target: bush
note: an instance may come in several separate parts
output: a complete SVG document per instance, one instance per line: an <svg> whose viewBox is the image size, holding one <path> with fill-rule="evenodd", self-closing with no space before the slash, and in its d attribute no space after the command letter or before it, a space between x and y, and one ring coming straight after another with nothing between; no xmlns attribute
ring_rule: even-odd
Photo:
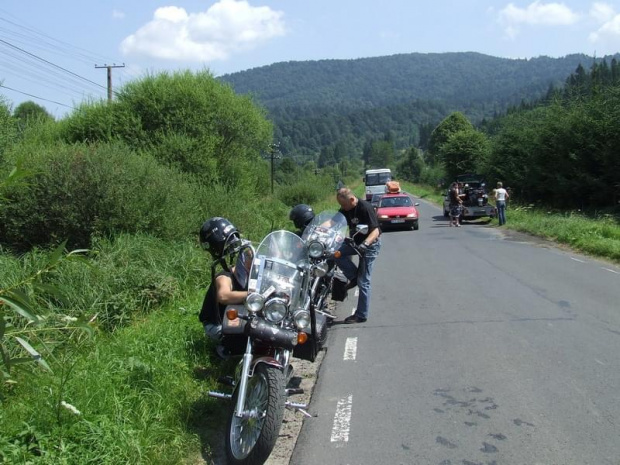
<svg viewBox="0 0 620 465"><path fill-rule="evenodd" d="M310 176L305 179L297 183L279 187L277 195L280 200L286 205L290 207L300 204L312 204L325 198L326 193L330 191L335 191L333 181L330 176Z"/></svg>
<svg viewBox="0 0 620 465"><path fill-rule="evenodd" d="M96 146L77 144L72 146L58 144L49 147L23 146L14 155L22 158L24 168L36 173L26 185L14 186L6 192L9 202L0 206L0 233L5 243L22 250L35 246L44 246L67 239L69 248L87 248L93 236L107 236L123 232L145 232L167 239L187 237L200 221L200 203L194 183L188 177L161 166L150 157L137 155L120 143Z"/></svg>
<svg viewBox="0 0 620 465"><path fill-rule="evenodd" d="M206 184L217 178L230 187L236 187L239 183L262 184L263 170L257 170L256 166L261 164L260 154L266 151L272 138L273 126L266 118L264 110L259 108L246 96L236 95L229 86L218 81L207 71L195 73L185 72L162 73L131 82L118 91L115 102L83 105L63 123L63 138L69 142L108 142L121 140L136 150L150 152L159 162L199 176Z"/></svg>

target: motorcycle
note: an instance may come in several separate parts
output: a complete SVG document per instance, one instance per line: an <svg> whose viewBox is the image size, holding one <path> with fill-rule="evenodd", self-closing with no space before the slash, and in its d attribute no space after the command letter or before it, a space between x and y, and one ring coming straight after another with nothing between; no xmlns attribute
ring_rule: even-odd
<svg viewBox="0 0 620 465"><path fill-rule="evenodd" d="M294 409L309 417L306 405L288 401L286 396L303 392L298 389L286 389L292 374L291 357L307 353L314 354L316 349L301 350L316 333L316 324L311 315L310 288L312 268L308 259L308 247L300 237L288 231L275 231L266 236L255 251L250 243L245 243L238 254L234 270L236 279L249 290L244 305L231 305L227 307L222 327L223 343L227 341L244 341L245 347L232 384L234 389L232 394L210 391L209 396L232 400L231 410L226 432L226 451L229 463L239 465L262 464L267 460L277 440L285 408Z"/></svg>
<svg viewBox="0 0 620 465"><path fill-rule="evenodd" d="M308 224L303 233L302 238L307 243L312 272L311 281L311 307L315 313L325 316L330 321L336 317L328 311L328 300L333 288L335 263L333 259L339 255L339 250L347 236L348 228L346 220L343 214L334 210L325 210L318 215Z"/></svg>

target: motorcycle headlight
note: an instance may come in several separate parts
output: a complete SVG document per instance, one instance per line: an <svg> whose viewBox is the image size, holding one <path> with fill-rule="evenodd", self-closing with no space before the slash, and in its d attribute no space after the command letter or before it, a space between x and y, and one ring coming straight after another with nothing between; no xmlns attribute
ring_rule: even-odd
<svg viewBox="0 0 620 465"><path fill-rule="evenodd" d="M244 304L245 308L250 312L255 313L261 310L265 303L265 298L261 294L257 293L252 293L247 296Z"/></svg>
<svg viewBox="0 0 620 465"><path fill-rule="evenodd" d="M324 247L322 243L315 241L314 241L309 244L308 249L309 256L312 258L318 258L322 256L323 256L324 251Z"/></svg>
<svg viewBox="0 0 620 465"><path fill-rule="evenodd" d="M287 303L286 299L281 298L277 297L269 300L265 303L264 313L267 320L273 323L278 323L283 320L286 315L287 311Z"/></svg>
<svg viewBox="0 0 620 465"><path fill-rule="evenodd" d="M310 325L311 321L310 317L310 313L306 310L301 309L294 313L294 319L296 327L300 330L307 329Z"/></svg>
<svg viewBox="0 0 620 465"><path fill-rule="evenodd" d="M318 277L322 277L326 275L328 271L329 268L327 263L323 262L318 264L313 268L313 270L314 276Z"/></svg>

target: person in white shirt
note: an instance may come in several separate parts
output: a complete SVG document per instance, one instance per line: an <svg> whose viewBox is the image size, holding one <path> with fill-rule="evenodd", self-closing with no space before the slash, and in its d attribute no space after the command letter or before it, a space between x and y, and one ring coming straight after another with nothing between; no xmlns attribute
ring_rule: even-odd
<svg viewBox="0 0 620 465"><path fill-rule="evenodd" d="M505 211L506 207L506 201L509 197L508 192L503 187L502 182L498 182L497 187L494 192L495 194L496 205L498 216L499 224L500 226L506 223Z"/></svg>

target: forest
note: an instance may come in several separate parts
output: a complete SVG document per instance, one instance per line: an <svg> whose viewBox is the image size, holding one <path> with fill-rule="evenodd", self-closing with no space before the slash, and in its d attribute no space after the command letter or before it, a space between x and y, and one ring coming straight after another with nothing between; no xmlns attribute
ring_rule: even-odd
<svg viewBox="0 0 620 465"><path fill-rule="evenodd" d="M240 92L251 94L266 110L274 125L274 138L279 142L283 155L299 165L312 161L320 168L336 166L345 173L348 165L361 163L375 167L387 165L397 169L403 179L435 185L444 184L460 172L476 170L486 175L490 181L502 179L521 201L561 208L612 208L617 206L617 180L612 179L618 171L617 132L614 127L620 71L617 56L595 58L584 55L571 55L561 58L540 57L527 60L509 60L473 53L449 53L445 54L412 54L354 60L333 60L281 63L220 77Z"/></svg>
<svg viewBox="0 0 620 465"><path fill-rule="evenodd" d="M562 86L567 78L580 64L587 69L595 62L610 61L615 57L596 58L575 53L561 58L541 57L526 59L506 59L471 52L465 53L406 54L351 60L328 60L280 63L218 77L223 81L231 84L237 93L250 95L266 109L275 126L275 135L284 154L300 160L317 155L322 147L344 143L352 153L359 155L368 139L380 138L390 130L398 150L413 145L425 148L429 128L433 128L444 118L454 111L462 112L473 124L503 114L511 107L534 101L546 95L550 89Z"/></svg>

